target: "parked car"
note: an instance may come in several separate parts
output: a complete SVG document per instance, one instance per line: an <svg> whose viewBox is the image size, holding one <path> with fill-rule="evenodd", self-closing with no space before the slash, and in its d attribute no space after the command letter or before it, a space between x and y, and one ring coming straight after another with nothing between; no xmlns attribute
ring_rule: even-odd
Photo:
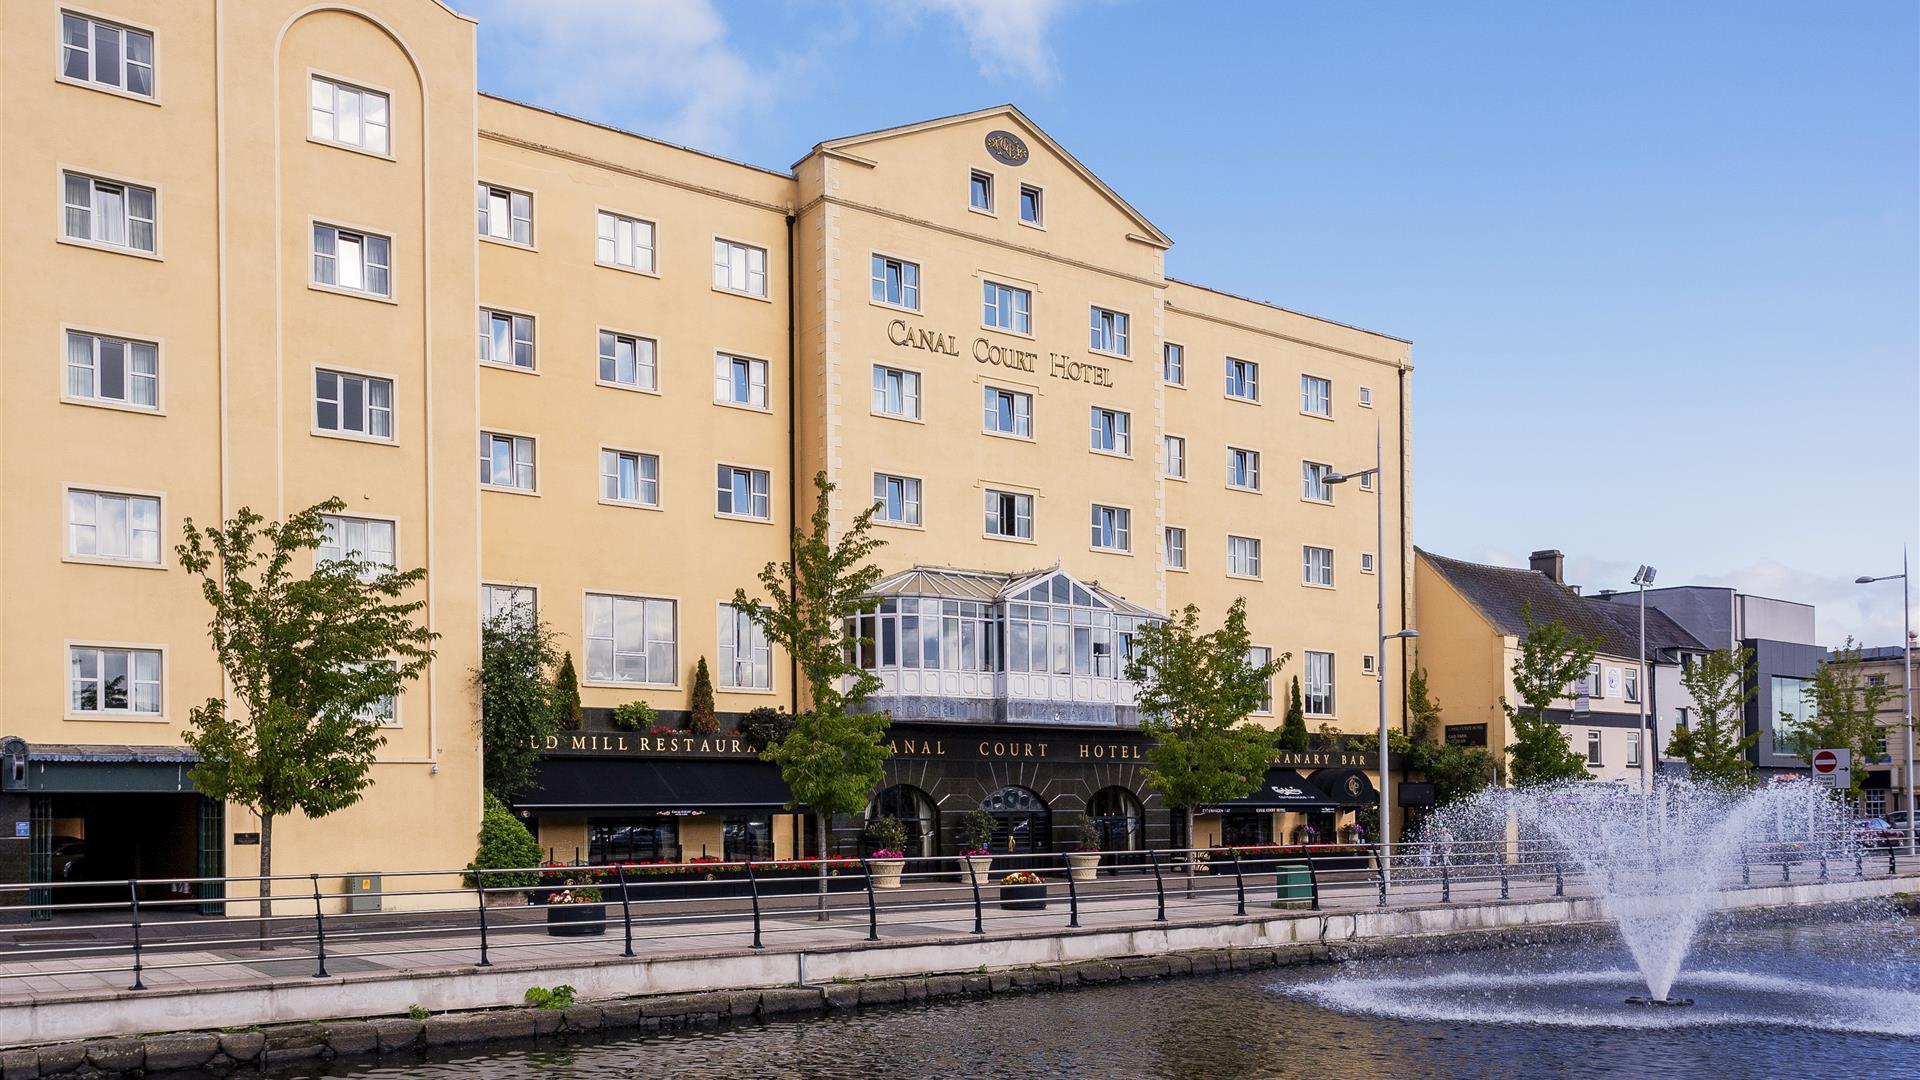
<svg viewBox="0 0 1920 1080"><path fill-rule="evenodd" d="M1883 847L1890 846L1904 837L1904 830L1897 829L1884 817L1868 817L1854 820L1854 833L1856 841L1867 847Z"/></svg>

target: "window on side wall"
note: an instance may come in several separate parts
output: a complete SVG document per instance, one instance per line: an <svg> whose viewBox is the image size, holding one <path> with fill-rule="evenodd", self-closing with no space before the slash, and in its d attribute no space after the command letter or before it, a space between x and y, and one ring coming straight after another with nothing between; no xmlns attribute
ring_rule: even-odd
<svg viewBox="0 0 1920 1080"><path fill-rule="evenodd" d="M500 186L480 183L477 190L477 209L478 231L481 236L530 247L533 241L532 194Z"/></svg>
<svg viewBox="0 0 1920 1080"><path fill-rule="evenodd" d="M154 90L154 44L152 35L145 31L71 12L61 12L61 74L66 78L150 98Z"/></svg>
<svg viewBox="0 0 1920 1080"><path fill-rule="evenodd" d="M310 83L310 134L313 138L382 155L389 153L390 137L388 112L389 100L387 94L314 75Z"/></svg>

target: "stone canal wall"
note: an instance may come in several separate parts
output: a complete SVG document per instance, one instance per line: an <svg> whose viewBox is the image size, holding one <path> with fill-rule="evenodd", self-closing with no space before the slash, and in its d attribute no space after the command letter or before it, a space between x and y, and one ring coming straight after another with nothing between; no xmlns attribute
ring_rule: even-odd
<svg viewBox="0 0 1920 1080"><path fill-rule="evenodd" d="M851 945L805 952L725 954L651 961L615 961L568 967L527 963L404 978L287 980L249 989L170 993L143 992L0 1006L0 1036L15 1047L0 1051L0 1078L164 1074L178 1070L276 1067L345 1056L397 1054L497 1041L621 1031L642 1033L747 1020L770 1020L854 1009L1196 974L1211 974L1380 957L1592 940L1613 934L1593 899L1565 899L1403 909L1251 916L1213 922L1009 936L981 941ZM1788 909L1891 897L1913 910L1912 877L1751 888L1719 894L1713 907L1723 912ZM574 986L580 1003L564 1010L518 1007L529 984ZM418 1004L437 1014L414 1020L401 1015ZM88 1038L42 1034L91 1027Z"/></svg>

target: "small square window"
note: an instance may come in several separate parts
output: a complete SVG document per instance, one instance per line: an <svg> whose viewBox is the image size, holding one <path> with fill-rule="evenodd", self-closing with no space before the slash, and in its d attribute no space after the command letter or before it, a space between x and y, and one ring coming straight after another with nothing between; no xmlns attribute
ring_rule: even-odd
<svg viewBox="0 0 1920 1080"><path fill-rule="evenodd" d="M480 183L477 192L477 215L479 236L526 246L533 244L531 194L503 187Z"/></svg>
<svg viewBox="0 0 1920 1080"><path fill-rule="evenodd" d="M657 343L650 339L603 330L599 332L598 367L598 381L617 386L648 390L657 390Z"/></svg>
<svg viewBox="0 0 1920 1080"><path fill-rule="evenodd" d="M649 507L659 507L659 460L657 455L604 449L601 452L601 497L603 501Z"/></svg>
<svg viewBox="0 0 1920 1080"><path fill-rule="evenodd" d="M386 237L343 229L316 223L313 228L312 278L316 284L382 298L391 297L390 266L390 241Z"/></svg>
<svg viewBox="0 0 1920 1080"><path fill-rule="evenodd" d="M1164 382L1170 385L1183 386L1185 373L1184 360L1184 346L1176 343L1164 343L1163 348L1163 368L1162 377Z"/></svg>
<svg viewBox="0 0 1920 1080"><path fill-rule="evenodd" d="M767 360L717 354L715 362L715 399L717 403L764 409L769 408Z"/></svg>
<svg viewBox="0 0 1920 1080"><path fill-rule="evenodd" d="M766 249L716 238L714 242L714 264L713 287L718 290L764 298L768 296L768 261Z"/></svg>
<svg viewBox="0 0 1920 1080"><path fill-rule="evenodd" d="M1371 553L1362 553L1360 557L1360 569L1362 573L1373 573L1375 570L1375 556Z"/></svg>
<svg viewBox="0 0 1920 1080"><path fill-rule="evenodd" d="M1171 479L1185 479L1187 474L1186 463L1186 440L1180 436L1168 435L1163 437L1164 476Z"/></svg>
<svg viewBox="0 0 1920 1080"><path fill-rule="evenodd" d="M1031 540L1033 535L1033 496L1027 493L1011 492L988 489L985 493L985 534L992 537Z"/></svg>
<svg viewBox="0 0 1920 1080"><path fill-rule="evenodd" d="M1358 404L1362 407L1372 408L1373 404L1372 391L1370 387L1361 386L1358 391Z"/></svg>
<svg viewBox="0 0 1920 1080"><path fill-rule="evenodd" d="M921 416L920 393L920 376L917 372L878 365L873 366L872 392L872 412L878 415L904 419L918 420Z"/></svg>
<svg viewBox="0 0 1920 1080"><path fill-rule="evenodd" d="M917 311L920 307L919 292L920 267L917 263L876 254L872 258L872 299L876 302Z"/></svg>
<svg viewBox="0 0 1920 1080"><path fill-rule="evenodd" d="M975 170L970 175L970 207L975 210L989 213L993 213L993 197L994 181L991 174Z"/></svg>
<svg viewBox="0 0 1920 1080"><path fill-rule="evenodd" d="M984 390L984 430L989 433L1031 438L1033 401L1031 393L986 386Z"/></svg>
<svg viewBox="0 0 1920 1080"><path fill-rule="evenodd" d="M1022 184L1020 190L1020 219L1024 224L1039 225L1043 224L1042 216L1043 212L1042 192L1038 187Z"/></svg>
<svg viewBox="0 0 1920 1080"><path fill-rule="evenodd" d="M873 519L886 525L921 526L921 481L915 478L876 473L874 477L874 504L877 509Z"/></svg>
<svg viewBox="0 0 1920 1080"><path fill-rule="evenodd" d="M481 309L479 324L479 359L482 363L528 370L534 370L534 321L531 316L489 309Z"/></svg>
<svg viewBox="0 0 1920 1080"><path fill-rule="evenodd" d="M596 219L596 260L601 264L650 274L655 272L655 225L651 222L599 210Z"/></svg>
<svg viewBox="0 0 1920 1080"><path fill-rule="evenodd" d="M1187 566L1187 535L1185 527L1167 527L1165 531L1166 565L1169 570L1185 570Z"/></svg>
<svg viewBox="0 0 1920 1080"><path fill-rule="evenodd" d="M383 155L388 153L390 132L388 112L389 99L386 94L313 75L310 85L310 135L316 139Z"/></svg>

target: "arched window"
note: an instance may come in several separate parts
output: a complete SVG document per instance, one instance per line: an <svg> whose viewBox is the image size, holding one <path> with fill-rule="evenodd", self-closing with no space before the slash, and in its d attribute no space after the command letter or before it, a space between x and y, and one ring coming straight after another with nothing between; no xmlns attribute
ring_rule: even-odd
<svg viewBox="0 0 1920 1080"><path fill-rule="evenodd" d="M1034 792L1024 787L1010 786L995 790L982 801L981 807L994 817L996 826L989 848L992 852L1009 854L1051 851L1051 814L1045 802Z"/></svg>
<svg viewBox="0 0 1920 1080"><path fill-rule="evenodd" d="M1143 825L1144 813L1141 801L1127 788L1111 786L1096 791L1088 804L1086 814L1092 820L1100 838L1101 850L1110 852L1139 850L1144 847Z"/></svg>
<svg viewBox="0 0 1920 1080"><path fill-rule="evenodd" d="M896 817L905 828L907 838L904 854L912 858L932 858L939 854L939 821L936 806L925 791L910 785L894 785L879 792L868 805L865 820L869 822L886 817Z"/></svg>

